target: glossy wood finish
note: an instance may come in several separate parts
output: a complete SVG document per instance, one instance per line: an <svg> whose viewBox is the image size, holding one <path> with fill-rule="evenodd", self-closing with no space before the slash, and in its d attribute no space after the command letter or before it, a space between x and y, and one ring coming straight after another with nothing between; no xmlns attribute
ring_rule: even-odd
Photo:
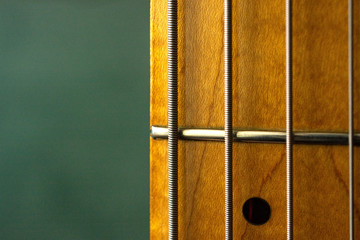
<svg viewBox="0 0 360 240"><path fill-rule="evenodd" d="M347 0L294 1L294 130L323 131L347 131L348 122L347 101ZM253 1L249 0L233 0L233 62L234 68L233 97L234 127L249 129L285 129L285 2L278 0ZM224 123L223 44L223 0L179 0L179 125L185 127L222 128ZM316 146L295 145L294 150L294 239L348 239L348 148L344 146ZM234 239L286 239L286 213L285 144L254 144L234 143ZM181 141L179 147L179 239L224 239L224 144L219 142ZM151 125L167 125L167 0L151 0ZM167 141L150 139L151 149L150 164L151 184L150 207L150 227L151 239L167 239ZM271 219L262 226L251 225L242 217L242 204L251 197L260 197L268 201L272 209ZM355 129L360 132L360 82L359 61L360 51L359 0L355 0ZM360 149L355 147L355 203L355 220L356 238L360 238L360 180L359 176Z"/></svg>

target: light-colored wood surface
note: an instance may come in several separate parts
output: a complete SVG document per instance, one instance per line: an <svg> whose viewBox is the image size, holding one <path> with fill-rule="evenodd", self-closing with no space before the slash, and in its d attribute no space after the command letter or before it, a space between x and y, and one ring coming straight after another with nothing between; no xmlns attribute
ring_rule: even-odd
<svg viewBox="0 0 360 240"><path fill-rule="evenodd" d="M348 131L347 79L347 0L294 1L293 35L294 48L294 128L298 130L319 131ZM233 69L234 127L248 129L285 129L285 2L281 0L254 1L250 0L234 0L233 5ZM223 0L179 0L179 125L184 127L222 128L224 123L223 44ZM295 145L294 150L294 239L348 239L348 146ZM233 164L234 184L234 239L286 239L285 144L253 144L235 143ZM224 144L219 142L180 141L179 148L179 239L224 239ZM167 125L167 0L151 0L151 125ZM167 141L150 139L151 150L150 161L150 239L167 239ZM245 201L252 197L261 197L270 203L272 214L270 220L265 225L255 226L247 223L242 214L242 207ZM360 132L360 80L359 61L360 51L359 0L355 0L355 129ZM360 238L360 180L359 176L360 150L355 148L355 210L356 238Z"/></svg>

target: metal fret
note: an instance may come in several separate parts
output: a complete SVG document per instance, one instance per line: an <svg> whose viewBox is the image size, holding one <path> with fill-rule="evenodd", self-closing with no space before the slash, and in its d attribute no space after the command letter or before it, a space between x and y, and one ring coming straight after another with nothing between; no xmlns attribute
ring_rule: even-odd
<svg viewBox="0 0 360 240"><path fill-rule="evenodd" d="M348 133L332 132L293 132L293 143L296 144L329 145L348 145ZM260 143L269 143L284 144L286 141L286 135L285 131L254 130L233 130L233 142ZM179 139L184 140L209 141L224 141L224 137L225 135L224 130L218 129L183 128L179 128ZM151 131L151 136L155 139L168 139L168 128L159 126L152 126ZM356 133L354 136L354 145L360 145L360 133Z"/></svg>

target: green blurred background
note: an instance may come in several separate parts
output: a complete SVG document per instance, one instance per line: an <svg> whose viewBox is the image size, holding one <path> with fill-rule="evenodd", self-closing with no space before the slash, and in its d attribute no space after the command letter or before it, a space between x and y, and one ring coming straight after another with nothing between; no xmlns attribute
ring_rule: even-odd
<svg viewBox="0 0 360 240"><path fill-rule="evenodd" d="M149 109L149 0L22 0L0 0L0 208L0 239L72 240L81 239L147 239L149 235Z"/></svg>

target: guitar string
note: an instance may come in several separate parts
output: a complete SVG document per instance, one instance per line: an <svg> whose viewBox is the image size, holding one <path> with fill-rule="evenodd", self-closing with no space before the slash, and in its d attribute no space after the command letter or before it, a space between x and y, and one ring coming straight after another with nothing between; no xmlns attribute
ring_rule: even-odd
<svg viewBox="0 0 360 240"><path fill-rule="evenodd" d="M348 95L349 99L348 100L349 114L348 119L349 117L349 133L348 137L349 143L349 239L352 240L354 239L354 169L353 171L354 165L354 160L353 153L354 149L353 142L354 133L353 120L353 1L349 0L348 3L348 91Z"/></svg>
<svg viewBox="0 0 360 240"><path fill-rule="evenodd" d="M178 240L178 88L177 84L178 78L178 68L177 39L178 35L177 12L177 0L168 0L168 192L168 213L169 235L169 240Z"/></svg>
<svg viewBox="0 0 360 240"><path fill-rule="evenodd" d="M233 191L232 183L233 185L232 174L233 138L232 113L232 4L232 0L224 0L224 70L225 92L225 240L233 240L233 196L232 189Z"/></svg>
<svg viewBox="0 0 360 240"><path fill-rule="evenodd" d="M293 240L293 121L292 117L293 112L292 99L292 83L293 79L292 64L292 0L286 0L286 64L286 189L287 211L287 240Z"/></svg>
<svg viewBox="0 0 360 240"><path fill-rule="evenodd" d="M233 204L232 183L233 185L232 176L232 163L233 147L232 112L232 11L231 0L225 0L224 3L224 61L225 67L224 71L225 89L225 240L232 240L233 236Z"/></svg>

